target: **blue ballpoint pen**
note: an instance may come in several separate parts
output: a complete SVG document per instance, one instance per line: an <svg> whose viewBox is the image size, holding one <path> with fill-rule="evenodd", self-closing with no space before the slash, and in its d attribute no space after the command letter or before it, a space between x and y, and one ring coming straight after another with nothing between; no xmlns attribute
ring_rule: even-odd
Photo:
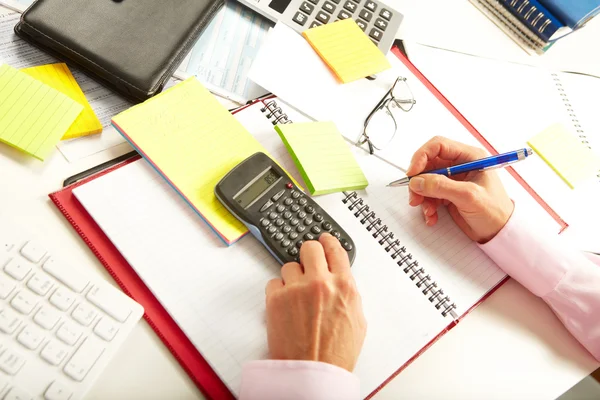
<svg viewBox="0 0 600 400"><path fill-rule="evenodd" d="M506 153L489 157L458 165L424 172L421 174L440 174L448 177L464 173L475 171L481 171L498 168L501 168L513 163L523 160L533 154L533 150L526 148ZM386 186L394 187L399 186L407 186L412 177L406 177L390 183Z"/></svg>

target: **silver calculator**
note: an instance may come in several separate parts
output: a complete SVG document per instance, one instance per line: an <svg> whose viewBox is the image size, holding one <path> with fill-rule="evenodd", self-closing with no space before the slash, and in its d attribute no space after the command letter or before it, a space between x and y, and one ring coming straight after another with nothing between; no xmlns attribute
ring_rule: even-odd
<svg viewBox="0 0 600 400"><path fill-rule="evenodd" d="M355 20L357 24L386 55L393 43L397 31L404 16L382 2L374 0L237 0L245 5L274 22L281 21L298 32L317 26L340 20L351 18Z"/></svg>

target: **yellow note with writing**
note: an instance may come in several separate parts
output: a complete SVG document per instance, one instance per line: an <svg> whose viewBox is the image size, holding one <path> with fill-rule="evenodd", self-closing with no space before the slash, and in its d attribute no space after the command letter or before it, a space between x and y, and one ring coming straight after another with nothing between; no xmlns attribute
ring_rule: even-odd
<svg viewBox="0 0 600 400"><path fill-rule="evenodd" d="M528 143L537 154L573 189L576 184L596 176L600 168L600 157L593 152L579 140L579 138L572 134L561 124L556 124L549 127L529 140Z"/></svg>
<svg viewBox="0 0 600 400"><path fill-rule="evenodd" d="M358 26L354 20L350 18L305 30L302 34L342 83L347 83L390 69L391 65L383 53Z"/></svg>
<svg viewBox="0 0 600 400"><path fill-rule="evenodd" d="M227 244L232 244L247 232L246 227L238 220L219 202L214 193L215 186L230 170L251 155L257 152L267 153L261 145L197 79L192 77L172 87L156 96L117 115L111 120L114 126L153 166L179 193Z"/></svg>
<svg viewBox="0 0 600 400"><path fill-rule="evenodd" d="M82 111L83 107L64 94L20 71L7 65L1 65L0 70L0 141L12 146L43 161L52 150Z"/></svg>
<svg viewBox="0 0 600 400"><path fill-rule="evenodd" d="M83 111L63 136L62 139L69 139L102 132L102 125L90 105L81 89L65 63L57 63L22 69L21 71L42 82L66 95L84 107Z"/></svg>

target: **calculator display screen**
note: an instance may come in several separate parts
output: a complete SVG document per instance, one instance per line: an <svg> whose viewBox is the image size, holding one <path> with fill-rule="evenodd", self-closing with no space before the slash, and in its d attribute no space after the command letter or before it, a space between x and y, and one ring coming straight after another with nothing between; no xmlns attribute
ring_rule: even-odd
<svg viewBox="0 0 600 400"><path fill-rule="evenodd" d="M273 0L269 3L269 7L277 11L282 14L283 14L287 7L291 2L291 0Z"/></svg>
<svg viewBox="0 0 600 400"><path fill-rule="evenodd" d="M247 187L236 195L234 199L241 207L245 209L252 205L256 199L257 199L275 184L281 177L276 171L271 168L263 173L260 177Z"/></svg>

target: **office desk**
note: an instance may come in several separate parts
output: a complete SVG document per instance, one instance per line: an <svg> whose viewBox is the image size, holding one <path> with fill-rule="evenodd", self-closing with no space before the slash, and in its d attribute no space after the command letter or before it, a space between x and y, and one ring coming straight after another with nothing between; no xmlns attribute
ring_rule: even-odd
<svg viewBox="0 0 600 400"><path fill-rule="evenodd" d="M591 356L572 338L544 303L513 281L509 281L455 328L428 350L377 395L378 399L554 399L586 376L598 366ZM44 164L26 157L3 144L0 148L0 211L9 213L42 238L45 244L71 259L72 263L82 269L111 281L110 277L72 228L48 199L47 194L61 187L64 178L119 155L106 152L69 164L57 150ZM197 399L203 397L148 325L143 320L89 393L88 399ZM457 8L452 16L463 29L456 32L442 32L448 42L454 33L462 40L460 50L477 49L484 35L464 35L464 24L474 18L474 25L483 23L476 11L459 2L440 0L432 3L457 3ZM406 0L398 0L393 4L407 15L407 25L400 35L421 42L418 27L431 23L413 3L426 3ZM600 37L600 19L588 28L592 32L572 37L582 41L572 45L582 49L583 69L588 61L585 51L594 45L592 33ZM490 47L497 39L499 48L506 48L507 59L522 51L491 29L488 40Z"/></svg>

